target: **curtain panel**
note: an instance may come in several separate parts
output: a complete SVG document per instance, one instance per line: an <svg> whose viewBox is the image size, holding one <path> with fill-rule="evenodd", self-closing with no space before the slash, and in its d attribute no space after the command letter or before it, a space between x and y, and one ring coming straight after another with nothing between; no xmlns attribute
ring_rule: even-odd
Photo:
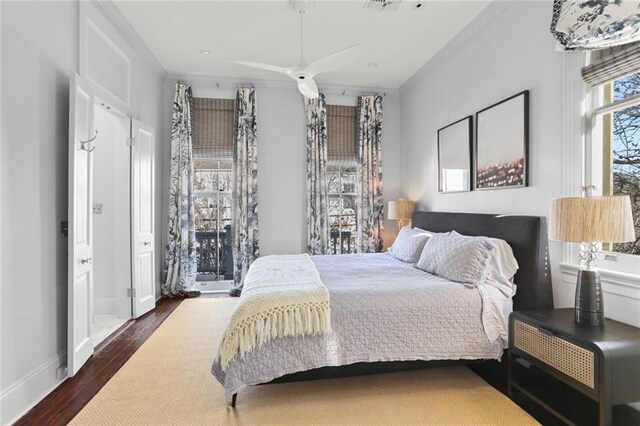
<svg viewBox="0 0 640 426"><path fill-rule="evenodd" d="M312 99L304 98L306 119L307 157L307 230L308 252L312 255L319 255L329 253L330 242L328 212L328 197L326 179L327 147L327 107L324 94L321 93L318 98Z"/></svg>
<svg viewBox="0 0 640 426"><path fill-rule="evenodd" d="M180 295L193 296L200 293L195 288L195 281L197 270L196 259L195 218L192 200L193 196L193 159L192 155L193 133L192 111L193 107L192 89L189 85L178 83L175 89L171 137L170 181L168 215L168 233L162 290L162 294L172 296Z"/></svg>
<svg viewBox="0 0 640 426"><path fill-rule="evenodd" d="M359 251L363 253L381 252L383 248L383 199L382 160L381 155L382 143L381 139L382 125L382 97L378 95L371 96L359 96L357 104L357 117L358 121L357 134L358 158L360 165L360 189L358 211L358 241Z"/></svg>
<svg viewBox="0 0 640 426"><path fill-rule="evenodd" d="M617 0L606 1L580 0L554 0L551 28L551 34L567 49L585 50L598 49L621 45L640 40L640 6L638 2Z"/></svg>
<svg viewBox="0 0 640 426"><path fill-rule="evenodd" d="M233 169L232 208L234 221L233 228L233 236L234 280L233 287L229 293L233 296L240 296L244 279L249 267L259 256L258 211L257 154L257 136L256 97L255 88L238 88L235 104L234 123Z"/></svg>

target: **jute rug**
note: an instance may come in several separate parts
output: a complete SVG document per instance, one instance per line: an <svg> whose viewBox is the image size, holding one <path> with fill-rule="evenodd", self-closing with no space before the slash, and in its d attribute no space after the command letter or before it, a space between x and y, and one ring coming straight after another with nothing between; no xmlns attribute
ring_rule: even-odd
<svg viewBox="0 0 640 426"><path fill-rule="evenodd" d="M339 379L256 386L239 392L237 407L233 409L227 407L221 386L209 372L219 339L237 299L212 299L186 299L176 310L73 420L72 424L169 424L246 425L315 424L332 425L361 424L365 425L380 424L389 426L403 424L467 425L491 424L518 425L537 424L530 416L464 366L449 367Z"/></svg>

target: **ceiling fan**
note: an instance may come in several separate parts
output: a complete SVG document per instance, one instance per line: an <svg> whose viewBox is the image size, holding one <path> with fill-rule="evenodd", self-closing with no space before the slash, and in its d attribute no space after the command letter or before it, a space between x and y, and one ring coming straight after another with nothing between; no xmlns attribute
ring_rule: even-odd
<svg viewBox="0 0 640 426"><path fill-rule="evenodd" d="M309 1L292 1L293 8L300 14L300 61L298 67L284 67L261 63L245 61L230 61L235 63L260 69L276 72L284 73L296 81L300 92L305 97L311 99L317 98L319 94L318 88L313 78L318 74L338 70L354 60L359 44L354 45L340 50L323 57L307 65L303 55L303 17L306 11L305 7Z"/></svg>

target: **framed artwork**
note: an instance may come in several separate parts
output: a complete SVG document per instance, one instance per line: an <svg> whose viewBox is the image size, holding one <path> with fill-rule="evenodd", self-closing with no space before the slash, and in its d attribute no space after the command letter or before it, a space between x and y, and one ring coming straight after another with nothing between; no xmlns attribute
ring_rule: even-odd
<svg viewBox="0 0 640 426"><path fill-rule="evenodd" d="M438 189L440 193L462 192L471 190L471 159L472 141L472 116L468 116L460 120L438 130Z"/></svg>
<svg viewBox="0 0 640 426"><path fill-rule="evenodd" d="M479 190L488 189L524 187L528 185L528 149L529 127L529 90L517 94L476 113L475 187Z"/></svg>

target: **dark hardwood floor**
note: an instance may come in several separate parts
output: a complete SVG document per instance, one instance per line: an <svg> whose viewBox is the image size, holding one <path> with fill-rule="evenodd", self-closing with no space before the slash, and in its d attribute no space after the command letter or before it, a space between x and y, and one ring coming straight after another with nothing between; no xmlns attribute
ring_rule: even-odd
<svg viewBox="0 0 640 426"><path fill-rule="evenodd" d="M63 425L68 423L99 391L177 307L184 300L181 298L162 298L158 302L154 310L137 319L129 321L97 346L93 355L74 377L68 378L20 419L15 425Z"/></svg>
<svg viewBox="0 0 640 426"><path fill-rule="evenodd" d="M184 299L180 298L164 298L159 300L154 310L139 318L128 322L97 346L93 355L75 376L66 380L20 419L15 425L64 425L73 419L153 333ZM469 366L474 372L502 393L506 394L506 376L505 371L506 363L489 362ZM556 420L535 404L516 397L514 402L543 424L548 425L557 424ZM629 406L617 406L614 412L617 424L623 425L640 424L640 413ZM199 297L208 298L229 297L227 293L205 293Z"/></svg>

